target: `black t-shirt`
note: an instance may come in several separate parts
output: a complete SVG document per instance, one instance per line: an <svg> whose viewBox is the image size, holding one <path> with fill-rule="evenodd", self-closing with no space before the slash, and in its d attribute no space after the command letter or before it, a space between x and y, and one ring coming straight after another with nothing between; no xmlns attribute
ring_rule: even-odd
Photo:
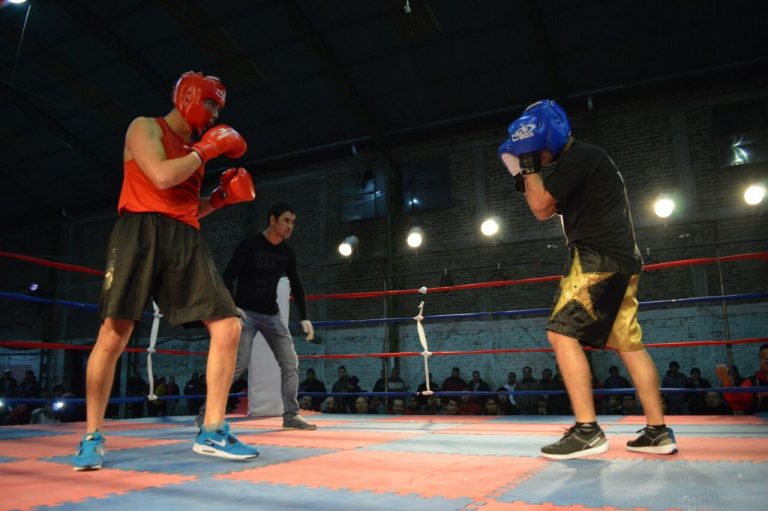
<svg viewBox="0 0 768 511"><path fill-rule="evenodd" d="M610 157L600 147L576 140L560 157L553 171L544 180L545 189L558 201L557 211L561 215L563 228L569 247L583 248L608 256L616 261L618 267L615 271L631 274L638 273L642 267L642 259L636 243L630 209L623 178Z"/></svg>
<svg viewBox="0 0 768 511"><path fill-rule="evenodd" d="M284 241L274 246L263 234L263 232L242 241L236 248L229 263L226 268L223 277L225 284L233 295L235 302L239 307L259 313L273 315L278 313L277 296L277 283L284 273L290 282L292 296L302 320L307 319L305 293L298 274L295 254L290 246Z"/></svg>

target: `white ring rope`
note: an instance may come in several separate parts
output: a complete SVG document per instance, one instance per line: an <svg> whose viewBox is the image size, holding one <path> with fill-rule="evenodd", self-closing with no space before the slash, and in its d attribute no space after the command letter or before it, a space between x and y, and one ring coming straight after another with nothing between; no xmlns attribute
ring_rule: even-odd
<svg viewBox="0 0 768 511"><path fill-rule="evenodd" d="M150 343L147 349L147 366L149 389L148 399L153 401L158 399L158 396L154 394L154 381L152 361L152 354L156 352L155 348L158 334L160 319L163 316L160 311L158 306L153 299L152 303L154 311L150 339Z"/></svg>
<svg viewBox="0 0 768 511"><path fill-rule="evenodd" d="M430 384L428 360L432 353L429 351L425 331L422 324L423 318L423 310L425 302L422 300L418 307L419 311L417 316L414 317L416 323L419 340L423 348L422 355L424 362L424 369L426 386L426 390L420 393L421 395L428 396L433 394L433 392L430 388ZM419 293L426 294L427 290L426 286L419 289Z"/></svg>

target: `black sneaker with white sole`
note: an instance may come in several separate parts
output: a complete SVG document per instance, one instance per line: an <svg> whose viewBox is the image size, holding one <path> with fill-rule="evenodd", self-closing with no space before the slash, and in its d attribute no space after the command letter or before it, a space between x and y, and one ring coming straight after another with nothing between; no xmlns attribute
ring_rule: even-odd
<svg viewBox="0 0 768 511"><path fill-rule="evenodd" d="M637 452L656 454L674 454L678 451L674 434L672 428L647 426L637 432L642 434L634 440L628 441L626 446L627 450Z"/></svg>
<svg viewBox="0 0 768 511"><path fill-rule="evenodd" d="M570 459L597 454L605 453L609 446L605 434L599 426L586 430L574 424L559 441L541 448L541 455L547 458L561 460Z"/></svg>

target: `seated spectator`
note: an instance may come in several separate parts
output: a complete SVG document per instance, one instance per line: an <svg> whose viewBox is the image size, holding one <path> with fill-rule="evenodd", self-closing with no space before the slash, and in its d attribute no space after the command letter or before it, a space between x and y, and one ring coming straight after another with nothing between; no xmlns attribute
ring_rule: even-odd
<svg viewBox="0 0 768 511"><path fill-rule="evenodd" d="M445 379L441 387L443 391L462 391L467 389L467 382L460 377L460 370L457 366L452 368L451 376Z"/></svg>
<svg viewBox="0 0 768 511"><path fill-rule="evenodd" d="M391 407L390 414L395 415L401 415L405 414L405 401L401 398L394 398L391 402Z"/></svg>
<svg viewBox="0 0 768 511"><path fill-rule="evenodd" d="M534 397L537 397L537 415L548 415L548 400L547 396L540 395Z"/></svg>
<svg viewBox="0 0 768 511"><path fill-rule="evenodd" d="M506 393L508 390L507 386L502 386L497 389L497 400L499 412L500 415L515 415L519 414L519 410L510 400L510 395Z"/></svg>
<svg viewBox="0 0 768 511"><path fill-rule="evenodd" d="M699 408L696 414L701 415L733 415L734 413L725 401L724 402L723 396L720 392L708 390L704 392L703 406Z"/></svg>
<svg viewBox="0 0 768 511"><path fill-rule="evenodd" d="M760 412L768 412L768 393L764 392L756 393L734 393L726 392L724 395L726 401L735 414L752 414ZM758 352L759 364L759 368L753 376L745 379L739 387L745 388L761 386L768 386L768 342L761 345ZM721 382L723 387L733 387L735 385L727 366L723 364L719 364L716 368L716 372Z"/></svg>
<svg viewBox="0 0 768 511"><path fill-rule="evenodd" d="M358 396L354 402L354 414L369 414L369 404L367 398L364 396Z"/></svg>
<svg viewBox="0 0 768 511"><path fill-rule="evenodd" d="M624 415L643 415L642 408L638 404L636 400L635 394L626 394L622 396L621 407L621 413Z"/></svg>
<svg viewBox="0 0 768 511"><path fill-rule="evenodd" d="M620 394L608 394L604 400L603 414L608 415L621 415L623 411L622 408L622 402Z"/></svg>
<svg viewBox="0 0 768 511"><path fill-rule="evenodd" d="M22 425L30 423L32 410L28 403L18 401L10 407L9 411L3 422L4 425Z"/></svg>
<svg viewBox="0 0 768 511"><path fill-rule="evenodd" d="M312 397L308 396L304 396L301 398L300 405L300 409L303 410L313 410L314 408L313 409Z"/></svg>
<svg viewBox="0 0 768 511"><path fill-rule="evenodd" d="M175 379L175 376L171 375L168 378L165 388L165 394L169 399L165 399L166 413L170 416L175 415L179 401L178 397L180 394L180 389Z"/></svg>
<svg viewBox="0 0 768 511"><path fill-rule="evenodd" d="M428 396L424 396L422 393L427 390L426 381L417 387L417 391L419 394L417 399L419 403L420 408L425 409L428 403ZM440 391L440 387L434 382L433 377L431 371L429 374L429 387L432 392L436 392Z"/></svg>
<svg viewBox="0 0 768 511"><path fill-rule="evenodd" d="M734 382L734 386L740 386L744 382L745 378L741 376L738 368L735 364L731 366L732 370L732 381Z"/></svg>
<svg viewBox="0 0 768 511"><path fill-rule="evenodd" d="M462 394L459 399L459 415L479 415L482 410L481 406L474 401L468 394Z"/></svg>
<svg viewBox="0 0 768 511"><path fill-rule="evenodd" d="M561 375L558 370L552 379L552 390L559 392L548 397L548 415L567 415L571 414L570 401L565 388L564 382Z"/></svg>
<svg viewBox="0 0 768 511"><path fill-rule="evenodd" d="M603 410L603 401L605 396L603 394L593 393L594 410L598 413ZM597 376L592 371L591 375L592 381L592 386L593 390L603 389L603 384ZM569 405L570 408L570 402Z"/></svg>
<svg viewBox="0 0 768 511"><path fill-rule="evenodd" d="M67 421L68 415L72 415L69 410L75 408L71 404L67 407L67 403L62 399L66 393L64 385L58 384L53 386L51 393L43 391L40 396L50 398L43 406L32 410L30 423L35 424L58 423Z"/></svg>
<svg viewBox="0 0 768 511"><path fill-rule="evenodd" d="M699 368L693 367L690 372L690 376L686 381L686 388L699 390L699 392L686 393L686 399L688 403L688 409L691 414L700 414L700 411L704 405L704 390L712 387L708 380L701 377L701 372Z"/></svg>
<svg viewBox="0 0 768 511"><path fill-rule="evenodd" d="M662 387L672 389L685 388L686 384L686 376L679 371L680 367L678 361L670 361L668 369L662 381ZM664 392L663 394L667 402L667 414L672 415L679 415L688 413L688 409L686 395L680 392Z"/></svg>
<svg viewBox="0 0 768 511"><path fill-rule="evenodd" d="M506 395L509 402L517 411L517 405L515 397L513 393L516 389L517 381L517 377L515 372L509 372L507 382L501 387L505 390L511 393ZM496 391L501 390L500 388Z"/></svg>
<svg viewBox="0 0 768 511"><path fill-rule="evenodd" d="M446 402L444 413L447 415L459 415L459 398L450 397Z"/></svg>
<svg viewBox="0 0 768 511"><path fill-rule="evenodd" d="M385 375L385 368L380 369L380 376L375 383L372 390L374 392L386 392Z"/></svg>
<svg viewBox="0 0 768 511"><path fill-rule="evenodd" d="M614 365L609 367L609 375L603 383L603 388L608 389L617 389L632 388L631 382L624 377L619 374L619 368Z"/></svg>
<svg viewBox="0 0 768 511"><path fill-rule="evenodd" d="M405 407L405 415L417 415L421 413L421 411L416 396L408 396Z"/></svg>
<svg viewBox="0 0 768 511"><path fill-rule="evenodd" d="M387 383L389 392L405 392L408 388L405 382L400 375L400 371L398 367L393 367L391 370L390 376Z"/></svg>
<svg viewBox="0 0 768 511"><path fill-rule="evenodd" d="M369 413L376 414L386 414L386 409L384 405L380 396L372 396L369 403Z"/></svg>
<svg viewBox="0 0 768 511"><path fill-rule="evenodd" d="M473 392L487 392L492 391L490 387L481 377L479 371L476 370L472 372L472 379L469 381L468 386L469 390ZM481 399L474 399L477 401L482 401L486 396L477 396Z"/></svg>
<svg viewBox="0 0 768 511"><path fill-rule="evenodd" d="M183 391L184 395L187 396L186 400L188 413L192 415L198 415L205 398L193 396L204 396L205 392L205 382L196 371L190 378L185 384ZM129 377L129 386L132 390L130 395L135 396L145 395L144 390L146 383L137 372L134 372L133 380ZM144 401L136 403L131 403L132 417L144 417Z"/></svg>
<svg viewBox="0 0 768 511"><path fill-rule="evenodd" d="M484 405L482 415L499 415L499 407L498 402L496 398L492 396L487 398Z"/></svg>
<svg viewBox="0 0 768 511"><path fill-rule="evenodd" d="M426 406L424 410L424 414L429 415L439 415L443 413L440 398L435 395L429 395Z"/></svg>
<svg viewBox="0 0 768 511"><path fill-rule="evenodd" d="M328 396L323 402L321 406L321 412L326 413L347 413L347 411L343 404L341 400L337 399L332 396Z"/></svg>
<svg viewBox="0 0 768 511"><path fill-rule="evenodd" d="M349 392L349 389L352 377L347 374L346 366L341 365L338 369L338 379L332 386L331 392L336 393L344 393ZM346 414L350 407L349 398L337 396L335 406L338 408L344 409ZM353 386L356 386L356 382Z"/></svg>
<svg viewBox="0 0 768 511"><path fill-rule="evenodd" d="M299 393L309 392L316 393L326 393L327 391L325 384L323 382L316 378L315 369L309 368L306 372L306 379L299 384ZM321 396L311 396L312 410L320 410L320 406L325 398Z"/></svg>
<svg viewBox="0 0 768 511"><path fill-rule="evenodd" d="M9 398L16 397L18 390L18 382L12 375L12 370L7 368L3 371L3 376L0 380L0 397L5 397Z"/></svg>
<svg viewBox="0 0 768 511"><path fill-rule="evenodd" d="M532 394L525 395L516 395L515 397L521 414L537 415L538 413L539 396ZM522 369L522 379L517 382L516 391L520 392L527 391L536 391L540 390L539 384L532 376L532 371L531 367L527 366Z"/></svg>
<svg viewBox="0 0 768 511"><path fill-rule="evenodd" d="M40 393L40 386L36 378L34 371L30 370L26 370L24 378L18 386L18 392L20 396L32 398L38 398Z"/></svg>

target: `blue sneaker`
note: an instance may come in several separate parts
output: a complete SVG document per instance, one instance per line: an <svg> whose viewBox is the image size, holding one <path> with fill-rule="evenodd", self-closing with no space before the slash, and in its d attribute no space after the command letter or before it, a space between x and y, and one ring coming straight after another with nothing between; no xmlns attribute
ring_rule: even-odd
<svg viewBox="0 0 768 511"><path fill-rule="evenodd" d="M245 460L257 457L260 453L256 448L245 444L239 441L234 435L230 433L229 424L226 422L222 428L214 431L209 431L202 427L196 438L192 449L199 454L234 460Z"/></svg>
<svg viewBox="0 0 768 511"><path fill-rule="evenodd" d="M88 433L83 436L76 454L72 459L73 468L77 471L92 470L97 470L101 468L103 459L105 452L105 438L97 431L93 433Z"/></svg>

